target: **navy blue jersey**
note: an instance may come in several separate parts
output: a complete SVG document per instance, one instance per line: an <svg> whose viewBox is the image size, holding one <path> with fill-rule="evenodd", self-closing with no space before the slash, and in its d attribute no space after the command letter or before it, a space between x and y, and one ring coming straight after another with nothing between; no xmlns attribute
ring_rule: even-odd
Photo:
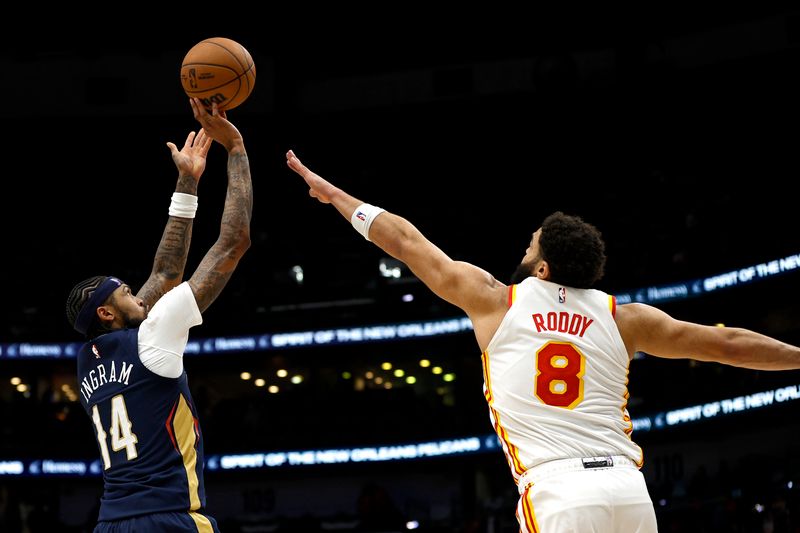
<svg viewBox="0 0 800 533"><path fill-rule="evenodd" d="M150 371L141 363L138 352L138 329L125 329L111 332L96 338L82 346L78 356L78 382L82 403L92 422L103 462L104 490L99 513L99 521L116 520L137 515L170 511L195 511L205 507L202 436L195 407L192 400L185 371L177 378L162 377Z"/></svg>

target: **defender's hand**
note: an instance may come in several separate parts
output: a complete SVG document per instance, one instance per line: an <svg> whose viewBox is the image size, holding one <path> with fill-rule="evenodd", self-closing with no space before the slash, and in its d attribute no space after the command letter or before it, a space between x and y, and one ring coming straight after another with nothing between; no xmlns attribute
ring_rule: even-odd
<svg viewBox="0 0 800 533"><path fill-rule="evenodd" d="M316 198L323 203L330 203L332 194L338 189L321 177L307 168L296 156L292 150L289 150L286 155L287 161L287 165L294 171L302 177L310 188L309 193L310 196Z"/></svg>

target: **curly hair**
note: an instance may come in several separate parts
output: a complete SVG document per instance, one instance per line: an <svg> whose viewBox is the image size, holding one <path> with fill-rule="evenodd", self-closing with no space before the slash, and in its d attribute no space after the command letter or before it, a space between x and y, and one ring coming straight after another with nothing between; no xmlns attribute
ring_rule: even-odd
<svg viewBox="0 0 800 533"><path fill-rule="evenodd" d="M91 297L96 289L106 280L108 276L93 276L78 283L72 288L66 302L66 316L70 324L74 329L77 318L83 306ZM92 333L93 327L91 327L88 333Z"/></svg>
<svg viewBox="0 0 800 533"><path fill-rule="evenodd" d="M539 242L542 258L548 263L550 270L550 281L576 288L590 288L603 277L606 259L604 242L601 234L596 227L583 221L580 217L567 215L559 210L546 217L542 224Z"/></svg>

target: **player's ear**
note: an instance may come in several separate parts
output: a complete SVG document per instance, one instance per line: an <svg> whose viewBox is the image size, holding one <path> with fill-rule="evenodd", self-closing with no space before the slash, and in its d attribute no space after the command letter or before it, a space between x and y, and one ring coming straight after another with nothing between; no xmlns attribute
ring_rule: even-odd
<svg viewBox="0 0 800 533"><path fill-rule="evenodd" d="M550 276L549 264L545 260L541 260L536 266L534 270L534 276L540 279L548 280Z"/></svg>
<svg viewBox="0 0 800 533"><path fill-rule="evenodd" d="M99 322L105 327L108 327L114 321L115 317L115 310L113 306L107 305L103 305L98 307L96 312L98 317Z"/></svg>

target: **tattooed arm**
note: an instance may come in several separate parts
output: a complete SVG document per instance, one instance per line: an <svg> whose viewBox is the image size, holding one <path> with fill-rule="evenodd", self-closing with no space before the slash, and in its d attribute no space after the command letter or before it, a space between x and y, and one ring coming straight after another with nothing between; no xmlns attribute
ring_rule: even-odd
<svg viewBox="0 0 800 533"><path fill-rule="evenodd" d="M219 237L206 254L189 280L200 311L204 312L219 295L231 276L239 261L250 246L250 222L252 214L253 198L250 167L242 136L236 127L228 121L225 112L219 110L215 103L212 108L212 114L208 113L196 98L191 100L192 109L207 135L224 146L228 152L227 174L228 182L226 197L223 210Z"/></svg>
<svg viewBox="0 0 800 533"><path fill-rule="evenodd" d="M149 277L137 294L148 307L152 307L163 295L182 281L192 235L193 219L174 216L169 217L156 253L152 269ZM179 174L175 192L196 195L200 178L206 166L206 158L213 139L202 128L197 134L190 132L180 152L174 143L168 141L166 146L170 149L173 161L178 169Z"/></svg>

